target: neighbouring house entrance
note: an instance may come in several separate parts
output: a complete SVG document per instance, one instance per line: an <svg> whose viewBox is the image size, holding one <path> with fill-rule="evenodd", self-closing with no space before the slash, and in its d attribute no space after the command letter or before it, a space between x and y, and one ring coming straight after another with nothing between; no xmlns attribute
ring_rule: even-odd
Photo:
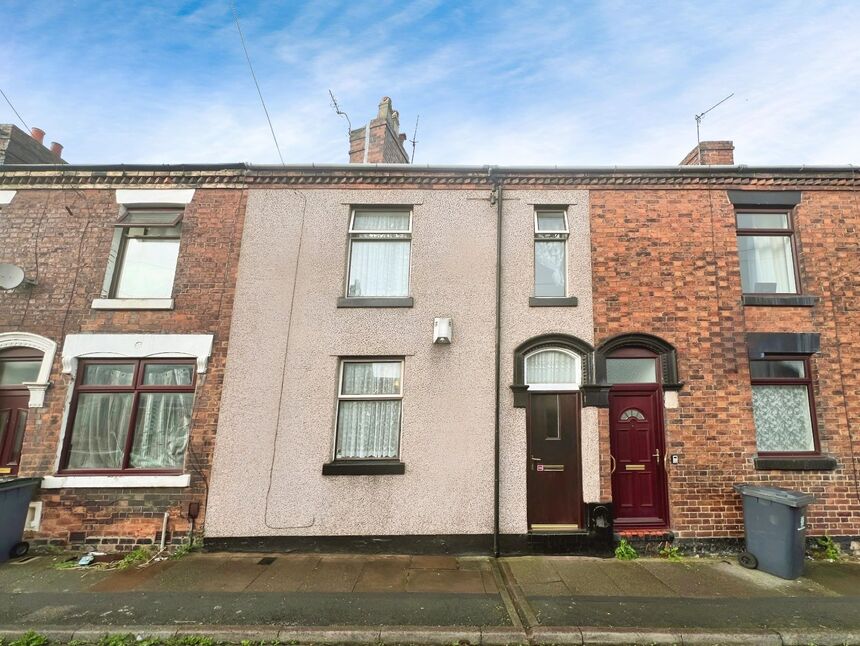
<svg viewBox="0 0 860 646"><path fill-rule="evenodd" d="M30 394L24 383L36 381L42 362L42 353L28 348L13 348L0 351L0 476L17 474L28 414Z"/></svg>
<svg viewBox="0 0 860 646"><path fill-rule="evenodd" d="M574 352L558 347L545 347L528 354L525 359L525 382L528 386L527 423L528 448L527 465L527 494L529 531L550 533L578 531L582 530L582 488L580 422L581 398L578 389L581 371L581 358Z"/></svg>
<svg viewBox="0 0 860 646"><path fill-rule="evenodd" d="M612 495L616 527L664 528L668 526L668 511L664 437L662 409L662 391L659 384L633 384L613 385L609 392L610 443L612 470Z"/></svg>

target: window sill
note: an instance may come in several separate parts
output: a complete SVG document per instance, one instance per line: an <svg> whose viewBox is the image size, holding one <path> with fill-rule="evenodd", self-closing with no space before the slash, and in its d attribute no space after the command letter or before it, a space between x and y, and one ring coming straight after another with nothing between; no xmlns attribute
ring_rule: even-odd
<svg viewBox="0 0 860 646"><path fill-rule="evenodd" d="M397 460L343 460L341 461L334 461L323 465L322 470L322 475L401 475L405 473L405 464Z"/></svg>
<svg viewBox="0 0 860 646"><path fill-rule="evenodd" d="M409 308L413 307L413 297L339 297L337 303L337 308Z"/></svg>
<svg viewBox="0 0 860 646"><path fill-rule="evenodd" d="M95 488L167 488L188 487L190 483L190 474L181 474L179 475L106 475L102 476L86 475L69 475L47 476L42 478L41 489Z"/></svg>
<svg viewBox="0 0 860 646"><path fill-rule="evenodd" d="M568 297L529 297L529 307L575 307L578 305L578 301L577 297L572 296Z"/></svg>
<svg viewBox="0 0 860 646"><path fill-rule="evenodd" d="M835 470L838 466L836 458L828 456L817 456L791 456L773 457L763 456L754 458L754 462L756 470L777 470L800 471L828 471Z"/></svg>
<svg viewBox="0 0 860 646"><path fill-rule="evenodd" d="M92 309L103 310L170 310L174 309L174 299L170 298L148 298L144 299L126 298L100 299L92 300Z"/></svg>
<svg viewBox="0 0 860 646"><path fill-rule="evenodd" d="M813 307L818 301L818 296L802 295L780 295L758 294L744 294L742 297L742 304L749 306L764 306Z"/></svg>

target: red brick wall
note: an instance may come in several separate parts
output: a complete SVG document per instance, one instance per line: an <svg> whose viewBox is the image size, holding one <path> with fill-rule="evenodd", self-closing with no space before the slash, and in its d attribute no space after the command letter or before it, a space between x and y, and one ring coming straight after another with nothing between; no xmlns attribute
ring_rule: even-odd
<svg viewBox="0 0 860 646"><path fill-rule="evenodd" d="M679 408L666 410L667 453L680 453L680 465L668 465L671 526L680 537L734 537L742 534L741 502L731 486L737 482L757 482L805 490L819 497L808 513L811 534L860 535L860 496L857 473L860 468L860 396L860 290L856 279L860 247L856 233L860 218L857 196L847 191L805 191L795 216L803 290L822 299L814 308L742 307L740 277L733 212L725 190L676 189L591 191L594 310L597 343L620 333L645 332L659 336L677 347L680 377L685 384L679 395ZM815 398L822 452L835 457L839 464L835 471L757 471L752 464L756 449L745 336L746 332L820 332L821 352L812 359L817 376ZM608 417L601 411L602 455L608 455ZM602 480L603 493L610 496L611 484L607 475Z"/></svg>
<svg viewBox="0 0 860 646"><path fill-rule="evenodd" d="M186 467L191 476L191 487L180 489L71 489L42 491L39 497L43 502L41 531L32 538L77 544L104 538L108 544L155 541L165 510L171 514L170 533L185 533L189 525L184 513L190 500L202 504L198 528L204 519L207 482L213 451L244 213L245 191L230 189L198 189L183 218L180 252L174 286L175 309L171 311L104 311L90 309L91 300L100 295L118 211L114 190L20 190L0 218L0 261L19 264L38 285L0 293L0 332L25 331L53 339L59 345L43 409L31 409L23 446L20 476L54 474L66 397L71 384L70 376L61 374L60 359L64 336L71 333L214 333L214 347L206 374L198 381Z"/></svg>

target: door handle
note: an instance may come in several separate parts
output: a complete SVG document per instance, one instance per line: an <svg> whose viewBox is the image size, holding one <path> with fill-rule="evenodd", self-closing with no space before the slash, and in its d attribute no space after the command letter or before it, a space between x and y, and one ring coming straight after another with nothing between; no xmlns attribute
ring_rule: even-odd
<svg viewBox="0 0 860 646"><path fill-rule="evenodd" d="M656 459L658 466L661 462L661 454L659 448L656 451L653 455Z"/></svg>
<svg viewBox="0 0 860 646"><path fill-rule="evenodd" d="M613 474L617 468L617 464L615 459L613 455L609 454L610 459L611 463L611 469L610 474Z"/></svg>
<svg viewBox="0 0 860 646"><path fill-rule="evenodd" d="M541 461L541 458L537 458L532 456L530 459L533 461Z"/></svg>

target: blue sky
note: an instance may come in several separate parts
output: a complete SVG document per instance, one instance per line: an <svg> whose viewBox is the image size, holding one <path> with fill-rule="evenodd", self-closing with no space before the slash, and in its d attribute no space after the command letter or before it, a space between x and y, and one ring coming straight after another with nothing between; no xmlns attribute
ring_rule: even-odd
<svg viewBox="0 0 860 646"><path fill-rule="evenodd" d="M733 91L736 96L703 119L702 139L734 139L736 162L748 164L845 164L860 161L860 1L635 2L443 2L435 0L352 2L283 2L236 0L247 42L287 163L347 161L346 123L331 111L327 90L331 87L356 128L374 116L380 96L391 96L409 135L420 113L416 163L589 165L676 164L695 143L695 115ZM119 1L2 0L0 14L4 35L0 43L0 84L29 125L41 127L66 146L65 159L78 163L278 162L278 158L243 56L228 0ZM0 122L17 122L10 108L0 100Z"/></svg>

